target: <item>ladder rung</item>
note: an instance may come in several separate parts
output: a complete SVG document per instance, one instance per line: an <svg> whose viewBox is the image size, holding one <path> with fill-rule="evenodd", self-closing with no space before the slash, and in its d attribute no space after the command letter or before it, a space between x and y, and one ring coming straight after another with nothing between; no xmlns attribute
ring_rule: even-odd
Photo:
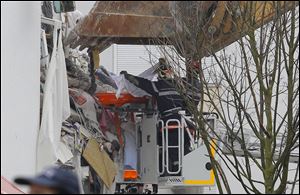
<svg viewBox="0 0 300 195"><path fill-rule="evenodd" d="M166 129L172 129L181 128L181 126L179 125L171 125L167 127L163 127Z"/></svg>
<svg viewBox="0 0 300 195"><path fill-rule="evenodd" d="M168 148L179 148L181 146L168 146Z"/></svg>

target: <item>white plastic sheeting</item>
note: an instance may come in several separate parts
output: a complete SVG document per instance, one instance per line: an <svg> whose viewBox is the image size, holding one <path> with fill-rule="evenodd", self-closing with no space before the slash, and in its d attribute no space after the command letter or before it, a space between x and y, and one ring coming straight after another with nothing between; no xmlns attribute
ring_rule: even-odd
<svg viewBox="0 0 300 195"><path fill-rule="evenodd" d="M125 75L121 75L119 76L112 76L112 77L116 84L118 88L116 95L117 98L119 98L122 92L126 91L135 97L152 96L143 90L137 87L133 84L128 81L124 76ZM159 64L156 64L143 72L137 76L150 80L153 80L155 76L155 70L158 68Z"/></svg>
<svg viewBox="0 0 300 195"><path fill-rule="evenodd" d="M122 75L118 76L112 76L112 77L116 84L118 88L116 95L117 98L119 98L122 92L127 92L134 96L135 97L152 96L143 90L139 88L138 88L133 84L128 81L124 76L125 75Z"/></svg>
<svg viewBox="0 0 300 195"><path fill-rule="evenodd" d="M151 67L140 74L138 76L149 80L153 80L156 74L157 73L155 73L158 68L159 68L160 64L158 62L157 64Z"/></svg>
<svg viewBox="0 0 300 195"><path fill-rule="evenodd" d="M60 32L57 38L56 28L59 28L56 22L55 25L53 39L54 46L53 47L53 51L50 63L47 72L45 85L44 90L44 96L42 116L41 123L38 140L37 155L37 171L41 170L46 166L53 164L58 159L61 131L62 122L70 116L70 108L68 88L66 67L65 62L65 58L62 43L62 35ZM56 45L57 41L58 39L58 45Z"/></svg>

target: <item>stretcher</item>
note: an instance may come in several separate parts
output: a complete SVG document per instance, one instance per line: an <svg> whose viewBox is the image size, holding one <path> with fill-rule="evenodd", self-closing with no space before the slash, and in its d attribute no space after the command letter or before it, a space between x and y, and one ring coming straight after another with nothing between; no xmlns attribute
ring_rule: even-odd
<svg viewBox="0 0 300 195"><path fill-rule="evenodd" d="M148 101L149 100L145 97L135 97L128 93L122 93L119 98L117 98L115 93L96 93L95 95L96 99L98 102L100 104L107 107L121 107L126 104L146 104Z"/></svg>

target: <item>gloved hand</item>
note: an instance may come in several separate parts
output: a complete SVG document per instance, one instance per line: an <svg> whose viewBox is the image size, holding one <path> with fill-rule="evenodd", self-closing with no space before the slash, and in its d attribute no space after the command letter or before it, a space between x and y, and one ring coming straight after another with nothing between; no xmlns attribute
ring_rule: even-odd
<svg viewBox="0 0 300 195"><path fill-rule="evenodd" d="M121 76L123 74L126 79L132 83L137 86L139 83L139 81L132 75L127 73L127 71L121 71L120 74Z"/></svg>
<svg viewBox="0 0 300 195"><path fill-rule="evenodd" d="M128 74L127 71L124 70L120 72L120 75L124 74L124 75Z"/></svg>

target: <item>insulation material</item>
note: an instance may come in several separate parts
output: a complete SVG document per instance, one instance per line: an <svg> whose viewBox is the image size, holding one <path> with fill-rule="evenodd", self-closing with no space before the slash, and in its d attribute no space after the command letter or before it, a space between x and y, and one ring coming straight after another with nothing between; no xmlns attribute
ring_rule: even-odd
<svg viewBox="0 0 300 195"><path fill-rule="evenodd" d="M71 151L64 143L60 142L59 143L59 147L57 156L60 161L64 164L68 161L73 157L73 155Z"/></svg>

